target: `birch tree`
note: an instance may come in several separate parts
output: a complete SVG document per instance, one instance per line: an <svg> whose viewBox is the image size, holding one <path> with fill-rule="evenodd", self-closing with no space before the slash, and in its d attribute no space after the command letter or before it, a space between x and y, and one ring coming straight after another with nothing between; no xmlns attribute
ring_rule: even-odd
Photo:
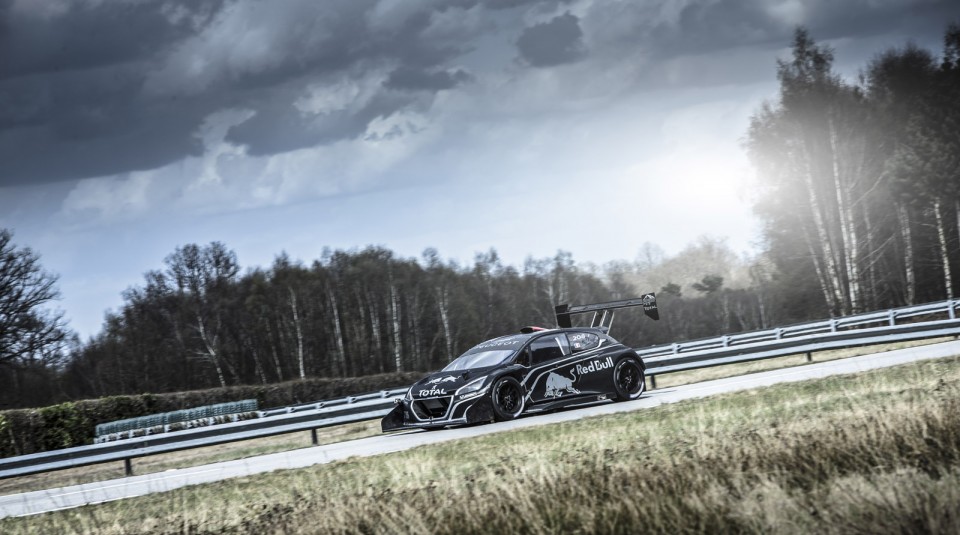
<svg viewBox="0 0 960 535"><path fill-rule="evenodd" d="M224 354L222 342L225 329L224 321L229 307L230 285L235 282L239 269L235 254L219 242L213 242L205 247L191 244L178 248L164 260L167 267L166 276L173 282L183 303L193 341L189 346L193 354L211 364L215 370L218 382L221 387L227 386L227 372L236 377L230 358Z"/></svg>
<svg viewBox="0 0 960 535"><path fill-rule="evenodd" d="M777 104L764 106L752 120L747 142L748 151L761 173L766 194L779 199L774 204L798 203L797 207L786 212L771 211L766 214L777 228L796 228L801 232L825 302L832 315L854 313L862 309L862 216L863 208L857 209L866 175L877 172L868 164L865 103L859 91L845 84L832 70L833 52L827 47L815 43L801 27L795 33L791 61L778 61L777 76L780 82L780 95Z"/></svg>

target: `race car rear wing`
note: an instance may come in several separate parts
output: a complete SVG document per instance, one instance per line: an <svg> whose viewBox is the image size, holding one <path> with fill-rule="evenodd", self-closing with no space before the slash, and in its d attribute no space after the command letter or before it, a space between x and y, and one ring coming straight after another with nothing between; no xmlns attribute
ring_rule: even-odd
<svg viewBox="0 0 960 535"><path fill-rule="evenodd" d="M595 313L591 322L591 327L606 328L608 331L613 322L615 309L638 306L642 306L646 315L654 320L659 320L659 315L655 293L647 293L638 298L586 305L575 305L563 304L555 306L555 312L558 326L562 328L572 327L571 316L591 312Z"/></svg>

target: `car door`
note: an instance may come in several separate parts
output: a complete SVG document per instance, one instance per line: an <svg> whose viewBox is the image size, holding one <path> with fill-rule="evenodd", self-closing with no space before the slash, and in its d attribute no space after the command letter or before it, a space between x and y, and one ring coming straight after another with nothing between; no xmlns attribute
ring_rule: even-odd
<svg viewBox="0 0 960 535"><path fill-rule="evenodd" d="M603 338L595 332L583 331L566 332L572 358L570 366L570 376L576 376L576 383L582 393L604 393L610 390L612 370L614 363L612 357L603 355L604 351L600 348Z"/></svg>
<svg viewBox="0 0 960 535"><path fill-rule="evenodd" d="M580 390L576 384L577 380L575 376L571 377L566 369L572 364L570 344L564 332L554 332L533 340L528 346L530 370L526 378L526 387L529 393L529 398L532 403L547 402L581 394Z"/></svg>

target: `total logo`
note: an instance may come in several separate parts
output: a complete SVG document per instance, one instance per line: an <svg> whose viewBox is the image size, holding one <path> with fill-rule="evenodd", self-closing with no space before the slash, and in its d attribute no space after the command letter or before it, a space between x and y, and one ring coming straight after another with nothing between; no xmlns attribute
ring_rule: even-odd
<svg viewBox="0 0 960 535"><path fill-rule="evenodd" d="M576 367L577 372L580 376L602 370L612 368L614 364L613 361L613 357L608 357L604 360L594 360L587 365L577 364Z"/></svg>
<svg viewBox="0 0 960 535"><path fill-rule="evenodd" d="M446 389L432 388L430 389L423 389L419 391L419 397L437 396L446 395Z"/></svg>

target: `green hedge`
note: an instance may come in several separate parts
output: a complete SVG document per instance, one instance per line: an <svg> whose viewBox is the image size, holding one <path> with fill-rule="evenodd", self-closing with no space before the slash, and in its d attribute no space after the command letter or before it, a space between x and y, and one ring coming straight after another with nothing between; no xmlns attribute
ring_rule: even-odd
<svg viewBox="0 0 960 535"><path fill-rule="evenodd" d="M339 379L314 378L267 385L251 385L163 394L146 394L126 396L114 396L93 400L69 402L43 408L0 411L0 457L21 455L93 443L96 424L148 415L247 399L257 399L260 409L265 409L371 392L408 385L423 377L421 372L409 372Z"/></svg>

